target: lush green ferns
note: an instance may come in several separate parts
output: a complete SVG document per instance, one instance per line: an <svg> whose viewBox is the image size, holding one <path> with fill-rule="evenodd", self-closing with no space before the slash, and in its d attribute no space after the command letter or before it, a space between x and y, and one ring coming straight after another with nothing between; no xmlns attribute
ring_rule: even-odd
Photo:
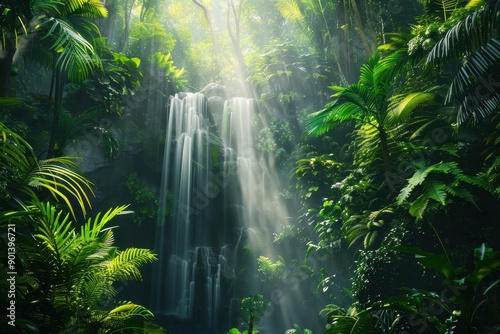
<svg viewBox="0 0 500 334"><path fill-rule="evenodd" d="M95 219L89 219L81 228L81 233L77 233L69 216L58 210L51 204L38 202L30 208L33 213L32 218L34 229L34 242L26 246L28 266L44 294L38 295L36 290L26 296L39 305L52 305L56 319L64 319L77 329L85 329L90 333L106 333L114 329L133 334L135 329L144 334L147 323L153 316L151 312L142 306L128 302L124 302L113 308L116 289L113 283L142 279L139 269L142 265L155 261L157 257L148 249L128 248L120 252L113 244L112 228L106 227L110 220L124 210L126 206L117 207L97 216ZM41 314L45 314L46 309L35 309ZM51 323L51 327L57 327L57 323ZM137 316L144 319L139 321ZM154 331L159 328L151 327Z"/></svg>
<svg viewBox="0 0 500 334"><path fill-rule="evenodd" d="M376 326L376 320L368 310L359 310L353 305L348 310L344 310L337 306L331 304L321 311L321 314L329 319L329 323L324 334L379 334L383 333L381 329Z"/></svg>
<svg viewBox="0 0 500 334"><path fill-rule="evenodd" d="M396 201L400 205L406 201L410 201L409 206L409 211L412 216L422 218L425 212L440 206L445 207L450 201L449 195L456 197L461 198L472 204L476 205L475 199L472 193L467 187L471 185L484 188L485 186L484 182L480 177L466 176L456 162L443 162L428 166L418 169L408 181L408 183L401 191Z"/></svg>

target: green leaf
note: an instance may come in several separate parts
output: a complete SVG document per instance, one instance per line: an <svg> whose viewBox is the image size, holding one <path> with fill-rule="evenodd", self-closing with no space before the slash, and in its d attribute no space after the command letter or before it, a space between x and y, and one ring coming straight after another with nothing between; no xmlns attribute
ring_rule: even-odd
<svg viewBox="0 0 500 334"><path fill-rule="evenodd" d="M406 96L400 101L397 104L389 113L389 119L394 122L403 122L408 119L412 112L417 108L425 104L428 104L436 100L437 94L433 93L423 92L414 92L416 93L411 93Z"/></svg>

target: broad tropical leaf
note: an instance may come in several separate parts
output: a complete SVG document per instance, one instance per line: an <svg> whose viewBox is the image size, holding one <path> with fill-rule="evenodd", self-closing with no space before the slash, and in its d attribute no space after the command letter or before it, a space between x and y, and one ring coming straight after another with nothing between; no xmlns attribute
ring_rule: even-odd
<svg viewBox="0 0 500 334"><path fill-rule="evenodd" d="M396 122L403 122L409 118L409 117L415 109L424 105L432 104L436 104L437 94L428 92L416 92L403 96L395 96L390 99L398 102L394 104L394 108L391 109L388 117L391 121ZM404 97L401 99L399 98Z"/></svg>

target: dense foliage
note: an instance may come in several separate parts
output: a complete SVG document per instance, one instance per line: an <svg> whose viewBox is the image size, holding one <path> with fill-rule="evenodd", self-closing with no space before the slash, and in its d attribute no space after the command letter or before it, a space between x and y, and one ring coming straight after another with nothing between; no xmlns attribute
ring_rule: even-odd
<svg viewBox="0 0 500 334"><path fill-rule="evenodd" d="M141 278L138 268L157 259L151 250L131 247L120 251L113 243L113 230L107 223L127 208L114 203L87 220L94 188L77 166L94 170L132 154L147 167L146 173L129 168L114 189L128 189L136 221L145 225L170 208L158 208L156 187L162 159L165 114L169 96L188 90L199 91L212 82L227 88L226 97L244 95L258 100L263 123L255 147L273 158L285 184L292 178L293 186L283 186L280 196L287 202L294 216L273 241L284 252L273 259L259 256L257 275L267 288L280 287L293 278L328 300L316 322L324 321L326 333L495 333L500 329L499 292L500 272L498 210L500 198L500 87L500 0L415 0L411 1L349 0L194 0L190 1L134 0L10 0L0 3L0 209L2 277L8 276L9 227L16 227L17 303L19 328L26 332L138 333L163 331L151 323L152 313L144 307L127 301L114 302L122 281ZM250 334L269 305L260 294L242 300L246 326ZM310 333L309 324L289 324L289 333ZM289 248L304 255L304 262L286 256Z"/></svg>

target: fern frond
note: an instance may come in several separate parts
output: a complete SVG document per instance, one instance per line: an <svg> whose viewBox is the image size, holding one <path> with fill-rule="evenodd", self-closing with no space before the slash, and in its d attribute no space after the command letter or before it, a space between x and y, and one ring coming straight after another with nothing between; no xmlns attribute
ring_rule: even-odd
<svg viewBox="0 0 500 334"><path fill-rule="evenodd" d="M108 211L103 214L99 212L94 219L90 218L87 221L81 228L80 234L83 240L91 240L96 238L102 231L106 225L111 220L116 216L122 213L129 205L124 205L118 207L109 209Z"/></svg>
<svg viewBox="0 0 500 334"><path fill-rule="evenodd" d="M143 306L128 302L116 307L108 312L107 316L102 321L108 321L114 318L129 318L133 316L139 316L146 319L150 320L154 317L153 313Z"/></svg>
<svg viewBox="0 0 500 334"><path fill-rule="evenodd" d="M397 198L397 203L400 205L410 198L416 187L421 189L410 204L410 214L421 218L425 210L427 210L431 199L432 200L444 207L447 203L448 198L447 194L463 199L477 206L473 194L464 186L471 185L487 190L487 186L481 176L466 176L456 162L445 162L418 169L410 179L408 179L408 183L401 191ZM439 174L445 174L450 175L447 177L439 177Z"/></svg>
<svg viewBox="0 0 500 334"><path fill-rule="evenodd" d="M67 250L71 248L76 235L68 214L64 215L63 211L56 211L56 208L49 203L37 203L37 207L41 214L41 216L37 217L38 227L38 232L33 236L41 242L41 252L45 252L48 251L61 265L66 259Z"/></svg>
<svg viewBox="0 0 500 334"><path fill-rule="evenodd" d="M112 282L106 279L106 277L100 272L96 273L92 271L90 274L81 276L82 278L79 282L75 290L76 295L75 298L80 298L89 306L97 309L101 309L109 302L113 300L116 295L116 292L112 285Z"/></svg>
<svg viewBox="0 0 500 334"><path fill-rule="evenodd" d="M157 258L155 254L154 254L148 249L128 248L121 252L118 252L117 256L113 258L107 267L108 275L114 280L127 280L131 279L142 280L142 276L138 268L144 264L154 262Z"/></svg>
<svg viewBox="0 0 500 334"><path fill-rule="evenodd" d="M447 186L444 184L440 182L434 182L430 181L432 182L427 182L424 187L424 193L420 196L424 196L428 198L428 199L432 199L444 206L446 205L446 199L447 195L446 192Z"/></svg>

